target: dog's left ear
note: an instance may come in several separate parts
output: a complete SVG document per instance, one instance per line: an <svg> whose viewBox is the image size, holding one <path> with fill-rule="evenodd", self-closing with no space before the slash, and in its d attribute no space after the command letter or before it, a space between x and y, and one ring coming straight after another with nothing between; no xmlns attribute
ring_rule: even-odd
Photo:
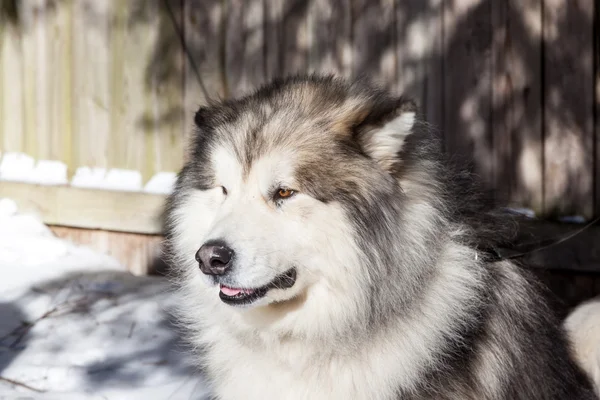
<svg viewBox="0 0 600 400"><path fill-rule="evenodd" d="M377 161L384 170L389 171L398 160L398 156L404 146L406 138L413 132L417 114L417 105L410 99L400 98L395 101L380 107L375 107L365 118L362 122L355 127L355 136L360 146L367 155Z"/></svg>

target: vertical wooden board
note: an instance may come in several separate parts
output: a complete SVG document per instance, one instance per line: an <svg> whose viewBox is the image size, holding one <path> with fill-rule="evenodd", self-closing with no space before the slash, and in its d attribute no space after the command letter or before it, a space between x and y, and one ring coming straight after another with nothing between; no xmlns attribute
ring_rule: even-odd
<svg viewBox="0 0 600 400"><path fill-rule="evenodd" d="M73 164L71 159L72 153L72 97L72 73L71 68L72 48L71 25L72 19L70 2L64 1L62 2L49 2L47 6L48 11L46 17L46 35L47 57L44 63L45 81L47 85L47 94L44 107L48 110L48 131L50 147L47 154L48 159L64 161L67 165Z"/></svg>
<svg viewBox="0 0 600 400"><path fill-rule="evenodd" d="M395 86L397 74L396 55L396 38L395 5L393 0L379 0L375 1L363 0L354 0L352 5L353 27L353 76L366 76L376 83L388 86Z"/></svg>
<svg viewBox="0 0 600 400"><path fill-rule="evenodd" d="M309 71L326 74L334 74L349 77L352 72L352 33L351 0L316 0L311 2L308 14L308 34L309 60L308 67Z"/></svg>
<svg viewBox="0 0 600 400"><path fill-rule="evenodd" d="M391 85L396 92L412 98L417 102L424 117L434 129L440 129L442 120L443 77L441 52L442 44L443 18L442 20L443 0L425 2L418 0L396 2L395 9L396 30L395 51L397 70L396 80Z"/></svg>
<svg viewBox="0 0 600 400"><path fill-rule="evenodd" d="M494 186L498 198L519 206L531 208L539 214L542 209L543 189L542 134L541 113L542 101L542 76L541 55L542 33L542 0L519 1L509 0L492 3L492 25L493 29L492 58L492 119L493 147L495 167L494 176Z"/></svg>
<svg viewBox="0 0 600 400"><path fill-rule="evenodd" d="M264 41L264 10L262 0L252 0L241 2L229 0L227 6L225 52L225 69L227 85L229 89L229 96L236 97L248 92L265 82Z"/></svg>
<svg viewBox="0 0 600 400"><path fill-rule="evenodd" d="M140 171L146 180L155 172L156 154L155 140L160 128L159 111L157 105L157 96L155 92L157 70L162 70L169 61L169 53L165 51L162 59L157 59L161 23L159 11L160 0L145 1L138 0L129 2L115 2L111 30L111 129L109 161L110 167L123 168Z"/></svg>
<svg viewBox="0 0 600 400"><path fill-rule="evenodd" d="M287 76L305 73L308 71L309 56L308 17L308 8L311 2L304 0L288 0L284 2L283 13L280 22L282 25L281 31L283 35L282 40L282 52L283 64L281 74Z"/></svg>
<svg viewBox="0 0 600 400"><path fill-rule="evenodd" d="M459 2L447 2L444 6L444 104L444 139L446 150L456 158L473 162L473 171L489 186L493 181L493 170L492 143L490 129L491 105L491 64L490 60L491 40L491 0L471 0Z"/></svg>
<svg viewBox="0 0 600 400"><path fill-rule="evenodd" d="M40 96L43 92L43 70L45 64L39 65L45 51L43 14L46 0L33 0L20 3L20 21L23 34L21 40L23 60L23 95L24 145L24 152L35 158L39 158L44 155L44 151L48 146L46 140L47 136L47 124L45 120L45 105ZM44 110L39 110L40 106Z"/></svg>
<svg viewBox="0 0 600 400"><path fill-rule="evenodd" d="M544 0L543 24L544 46L544 171L544 212L549 215L583 215L589 217L593 212L593 90L593 0Z"/></svg>
<svg viewBox="0 0 600 400"><path fill-rule="evenodd" d="M177 171L182 167L183 137L184 126L183 97L184 73L184 54L180 35L184 30L183 4L181 0L159 2L158 12L159 20L157 36L152 64L154 66L162 64L162 69L153 69L149 64L147 77L152 83L151 87L154 95L157 118L157 127L154 140L155 150L154 164L152 174L162 171Z"/></svg>
<svg viewBox="0 0 600 400"><path fill-rule="evenodd" d="M73 21L72 25L73 53L71 68L73 76L73 128L74 144L72 148L74 164L71 168L82 166L99 167L108 167L108 145L110 133L110 29L111 7L114 2L107 1L79 0L73 2Z"/></svg>
<svg viewBox="0 0 600 400"><path fill-rule="evenodd" d="M308 12L310 2L302 0L264 0L265 12L265 50L266 74L268 80L307 72L309 65L309 45Z"/></svg>
<svg viewBox="0 0 600 400"><path fill-rule="evenodd" d="M23 100L23 62L21 41L22 35L18 20L10 24L8 20L11 16L3 15L0 28L0 148L0 152L11 151L24 151Z"/></svg>
<svg viewBox="0 0 600 400"><path fill-rule="evenodd" d="M285 0L264 0L263 4L265 21L264 26L264 46L265 68L265 74L267 81L284 75L284 60L283 53L284 38L282 21L284 13Z"/></svg>
<svg viewBox="0 0 600 400"><path fill-rule="evenodd" d="M595 17L594 22L594 42L595 72L595 116L594 120L595 126L595 207L595 216L600 217L600 5L597 0L594 4L594 13Z"/></svg>
<svg viewBox="0 0 600 400"><path fill-rule="evenodd" d="M183 25L184 39L187 53L184 62L184 121L183 125L184 135L189 136L193 129L193 122L194 116L199 107L206 104L209 98L223 98L226 94L226 88L224 76L223 57L224 26L223 22L226 10L221 0L183 0Z"/></svg>

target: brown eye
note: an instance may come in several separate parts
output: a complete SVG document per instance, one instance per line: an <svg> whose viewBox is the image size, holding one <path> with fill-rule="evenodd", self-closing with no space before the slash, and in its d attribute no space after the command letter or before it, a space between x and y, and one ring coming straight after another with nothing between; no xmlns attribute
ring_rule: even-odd
<svg viewBox="0 0 600 400"><path fill-rule="evenodd" d="M291 197L295 193L293 190L280 188L277 193L277 197L280 198L287 198Z"/></svg>

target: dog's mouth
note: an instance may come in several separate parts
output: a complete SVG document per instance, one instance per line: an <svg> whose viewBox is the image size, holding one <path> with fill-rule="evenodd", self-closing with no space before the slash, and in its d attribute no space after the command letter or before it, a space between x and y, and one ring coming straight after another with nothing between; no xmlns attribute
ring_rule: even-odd
<svg viewBox="0 0 600 400"><path fill-rule="evenodd" d="M294 267L283 274L280 275L268 284L259 288L252 289L242 288L234 288L221 284L220 287L219 298L225 303L231 305L247 305L252 303L265 296L270 289L286 289L290 288L295 284L297 275Z"/></svg>

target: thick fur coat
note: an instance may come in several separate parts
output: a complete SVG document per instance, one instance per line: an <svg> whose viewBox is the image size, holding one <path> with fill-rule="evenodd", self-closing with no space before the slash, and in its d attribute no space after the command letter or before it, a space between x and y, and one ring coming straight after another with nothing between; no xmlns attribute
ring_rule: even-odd
<svg viewBox="0 0 600 400"><path fill-rule="evenodd" d="M413 103L362 81L348 81L331 77L308 76L276 81L243 98L213 104L198 111L189 156L168 204L166 215L166 248L182 297L180 318L217 399L352 399L379 400L402 399L506 400L527 399L596 399L588 379L573 362L567 341L556 319L546 305L534 280L513 262L493 260L489 251L508 237L512 229L477 190L470 173L452 168L440 149L439 141L420 117Z"/></svg>

